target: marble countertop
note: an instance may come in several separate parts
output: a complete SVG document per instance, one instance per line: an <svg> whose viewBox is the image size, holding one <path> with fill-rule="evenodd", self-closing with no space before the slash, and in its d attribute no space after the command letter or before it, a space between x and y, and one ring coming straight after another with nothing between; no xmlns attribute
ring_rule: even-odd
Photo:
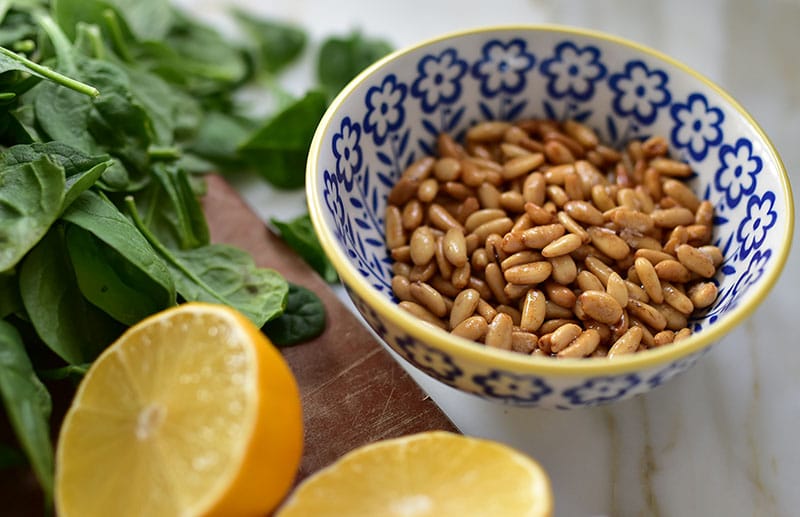
<svg viewBox="0 0 800 517"><path fill-rule="evenodd" d="M526 452L541 462L553 480L557 516L787 516L800 514L800 451L797 434L800 429L800 348L797 337L790 337L800 284L800 246L795 245L780 281L760 308L723 340L692 370L647 395L609 406L568 412L522 409L496 405L460 393L412 370L412 375L464 433L499 440ZM621 0L509 0L449 2L432 0L378 1L339 0L335 4L321 0L183 0L177 2L225 28L225 6L238 5L261 15L293 20L308 28L314 43L331 34L348 34L352 29L383 37L398 48L449 31L485 25L520 23L552 23L597 29L631 39L667 53L704 74L734 96L764 128L781 154L794 186L796 207L800 190L800 66L797 61L800 0L625 1ZM305 210L303 192L277 194L256 178L237 178L235 185L262 218L293 216ZM286 73L285 87L301 94L311 79L311 58Z"/></svg>

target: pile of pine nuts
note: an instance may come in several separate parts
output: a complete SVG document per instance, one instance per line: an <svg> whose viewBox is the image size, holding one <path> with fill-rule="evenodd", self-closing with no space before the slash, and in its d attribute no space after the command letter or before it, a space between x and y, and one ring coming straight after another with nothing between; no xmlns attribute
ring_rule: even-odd
<svg viewBox="0 0 800 517"><path fill-rule="evenodd" d="M392 288L401 308L437 327L487 346L528 354L561 357L612 357L672 343L692 334L686 323L693 312L711 305L717 296L717 286L710 280L724 259L719 248L711 244L714 205L697 197L683 180L693 175L688 164L669 158L666 139L659 136L629 142L621 152L600 143L594 130L576 121L524 120L512 123L489 120L469 128L462 145L445 133L437 139L438 158L426 156L407 167L389 194L385 221L386 243L394 261Z"/></svg>

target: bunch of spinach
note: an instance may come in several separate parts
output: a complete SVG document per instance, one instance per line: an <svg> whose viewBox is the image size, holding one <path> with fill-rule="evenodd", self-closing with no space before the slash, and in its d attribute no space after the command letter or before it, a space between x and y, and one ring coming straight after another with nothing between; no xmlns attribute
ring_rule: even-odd
<svg viewBox="0 0 800 517"><path fill-rule="evenodd" d="M204 190L203 172L252 170L280 189L302 187L305 157L311 136L333 93L365 66L389 50L387 43L363 38L360 34L328 39L320 48L319 85L297 100L282 98L282 109L265 120L253 120L236 95L246 84L274 85L277 75L304 54L309 40L301 28L283 22L255 19L247 13L233 13L248 40L235 43L171 6L167 0L11 0L0 3L0 396L19 445L48 498L52 489L53 452L50 437L51 398L46 383L55 379L79 379L93 359L128 327L148 315L185 300L229 304L242 312L282 346L314 337L325 327L324 307L314 293L286 281L277 271L256 267L251 257L238 248L210 243L207 224L198 199ZM283 237L329 281L337 280L305 216L285 223L273 221Z"/></svg>

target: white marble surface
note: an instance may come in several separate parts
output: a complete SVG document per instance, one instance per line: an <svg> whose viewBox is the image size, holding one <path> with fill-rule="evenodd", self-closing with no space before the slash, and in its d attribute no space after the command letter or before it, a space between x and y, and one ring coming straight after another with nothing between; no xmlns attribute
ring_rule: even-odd
<svg viewBox="0 0 800 517"><path fill-rule="evenodd" d="M517 409L490 404L462 394L412 371L413 376L464 433L500 440L529 453L543 464L553 480L557 516L800 516L800 438L800 343L790 319L796 317L800 270L800 250L796 244L778 285L758 311L718 344L694 369L648 395L606 407L568 412ZM800 0L724 0L634 1L612 0L445 1L271 0L180 0L182 4L225 28L224 6L235 4L261 14L294 20L309 28L314 43L331 33L344 34L354 29L387 38L398 48L448 31L482 25L517 23L555 23L599 29L638 41L675 57L712 79L739 100L770 135L785 163L795 187L795 205L800 191L800 74L797 54L800 47ZM261 217L294 215L304 210L303 192L278 195L255 178L238 178L236 184ZM301 93L311 80L310 57L287 74L285 85L291 91Z"/></svg>

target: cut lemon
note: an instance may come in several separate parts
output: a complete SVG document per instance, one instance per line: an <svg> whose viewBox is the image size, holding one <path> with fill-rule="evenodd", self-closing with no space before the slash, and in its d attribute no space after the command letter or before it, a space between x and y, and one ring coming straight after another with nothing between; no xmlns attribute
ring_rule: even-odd
<svg viewBox="0 0 800 517"><path fill-rule="evenodd" d="M129 329L94 362L80 385L60 431L56 460L55 496L56 510L61 517L124 516L257 515L273 510L289 490L299 464L303 439L301 407L296 381L282 357L265 336L241 314L225 306L193 303L180 305L152 316Z"/></svg>
<svg viewBox="0 0 800 517"><path fill-rule="evenodd" d="M356 449L303 482L278 511L277 517L358 517L362 516L409 517L435 516L439 517L494 516L536 517L553 515L553 499L549 478L540 465L527 456L509 447L495 442L439 431L434 431L378 442Z"/></svg>

